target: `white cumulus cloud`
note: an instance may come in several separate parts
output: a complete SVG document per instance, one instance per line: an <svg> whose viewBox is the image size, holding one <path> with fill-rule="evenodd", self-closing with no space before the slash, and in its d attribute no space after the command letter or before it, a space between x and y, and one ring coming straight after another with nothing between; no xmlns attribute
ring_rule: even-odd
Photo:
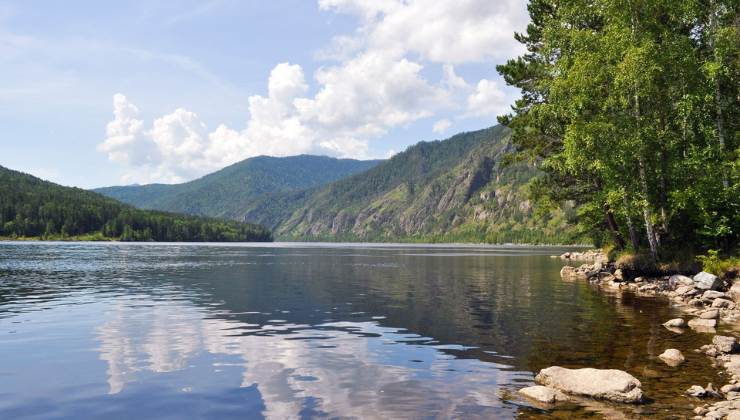
<svg viewBox="0 0 740 420"><path fill-rule="evenodd" d="M507 111L507 105L506 96L499 87L497 82L490 80L484 79L479 81L474 92L469 95L467 99L467 115L481 117L494 117Z"/></svg>
<svg viewBox="0 0 740 420"><path fill-rule="evenodd" d="M370 142L397 127L404 127L422 119L436 117L432 130L441 134L452 126L451 118L466 117L488 118L506 111L508 100L497 81L485 79L470 83L456 73L456 68L471 63L493 63L492 59L516 55L521 51L512 34L525 27L527 20L525 3L521 0L341 0L318 0L319 7L327 11L355 16L360 24L354 32L335 37L331 46L317 54L318 60L329 60L308 78L299 64L282 63L275 66L268 77L266 95L254 95L248 98L249 115L243 128L234 128L221 124L211 131L195 112L180 108L147 124L140 118L138 109L121 94L114 95L114 118L106 127L106 139L98 146L111 160L128 167L125 182L178 182L194 178L251 156L262 155L284 156L305 153L324 154L341 157L370 158ZM439 80L428 80L429 74L442 74Z"/></svg>
<svg viewBox="0 0 740 420"><path fill-rule="evenodd" d="M434 123L433 127L432 128L433 132L438 133L444 133L452 124L450 120L446 119L441 119Z"/></svg>

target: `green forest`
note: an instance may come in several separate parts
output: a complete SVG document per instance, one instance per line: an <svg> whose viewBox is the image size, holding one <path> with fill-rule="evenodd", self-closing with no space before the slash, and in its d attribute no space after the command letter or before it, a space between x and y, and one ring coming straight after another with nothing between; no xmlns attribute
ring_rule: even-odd
<svg viewBox="0 0 740 420"><path fill-rule="evenodd" d="M740 79L740 25L737 0L531 0L528 6L531 21L525 33L515 34L528 52L497 67L507 83L522 90L510 114L498 119L512 130L517 158L534 164L544 175L531 182L530 191L539 207L556 207L565 202L576 203L579 229L595 242L631 252L642 252L658 260L685 253L698 253L713 249L729 254L736 253L740 234L740 166L737 129L740 118L738 83Z"/></svg>
<svg viewBox="0 0 740 420"><path fill-rule="evenodd" d="M140 210L90 191L60 186L23 173L0 167L0 237L10 238L71 239L139 241L272 241L271 232L258 225L210 218L187 216L155 211Z"/></svg>

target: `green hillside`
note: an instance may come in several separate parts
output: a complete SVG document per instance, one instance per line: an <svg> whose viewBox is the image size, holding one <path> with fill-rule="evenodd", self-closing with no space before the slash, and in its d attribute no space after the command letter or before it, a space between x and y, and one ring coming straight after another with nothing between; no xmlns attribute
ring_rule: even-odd
<svg viewBox="0 0 740 420"><path fill-rule="evenodd" d="M268 241L272 239L270 232L260 226L239 222L180 215L162 212L140 210L90 191L62 186L19 172L0 167L0 237L9 238L73 239L145 241Z"/></svg>
<svg viewBox="0 0 740 420"><path fill-rule="evenodd" d="M571 226L576 212L566 204L563 210L535 211L528 199L527 184L538 172L525 164L502 165L505 156L512 151L509 130L500 125L489 129L459 134L445 141L422 142L365 172L351 176L324 187L299 192L268 195L247 207L245 219L274 229L274 233L279 239L313 240L421 241L474 242L566 243L575 241L575 229Z"/></svg>
<svg viewBox="0 0 740 420"><path fill-rule="evenodd" d="M252 205L254 201L266 194L303 190L323 185L349 175L369 169L378 164L377 160L363 161L348 159L338 159L322 156L301 155L289 157L272 157L262 156L250 158L198 179L185 183L172 185L158 184L101 188L94 191L140 208L233 219L243 219L244 209Z"/></svg>

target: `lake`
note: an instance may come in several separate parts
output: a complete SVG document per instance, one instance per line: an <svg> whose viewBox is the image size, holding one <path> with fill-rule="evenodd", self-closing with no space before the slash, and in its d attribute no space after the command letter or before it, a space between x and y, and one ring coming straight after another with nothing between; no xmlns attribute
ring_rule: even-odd
<svg viewBox="0 0 740 420"><path fill-rule="evenodd" d="M307 418L330 417L385 418L560 418L614 416L690 416L693 402L681 393L692 384L721 383L705 356L690 351L710 341L712 336L688 331L680 335L664 329L660 324L681 314L664 300L600 291L584 281L565 282L558 277L562 261L549 257L565 249L541 247L375 245L369 244L172 244L0 242L0 418ZM635 407L583 401L546 412L517 397L515 390L532 384L537 370L552 365L624 369L640 379L650 403ZM677 368L669 367L656 356L671 347L683 350L688 362Z"/></svg>

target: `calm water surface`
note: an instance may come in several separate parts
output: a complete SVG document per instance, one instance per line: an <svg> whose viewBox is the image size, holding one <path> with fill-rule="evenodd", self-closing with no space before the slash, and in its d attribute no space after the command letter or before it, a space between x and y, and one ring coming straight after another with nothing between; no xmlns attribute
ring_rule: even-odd
<svg viewBox="0 0 740 420"><path fill-rule="evenodd" d="M564 282L559 277L560 261L548 257L562 251L557 248L271 244L224 245L57 243L0 243L0 418L336 418L512 418L635 417L647 415L682 418L690 414L692 401L680 394L692 384L721 383L705 358L690 350L710 341L712 336L689 331L676 335L659 324L679 314L664 301L600 292L584 282ZM588 366L626 370L640 379L651 402L641 408L585 402L546 412L517 398L514 391L533 382L533 372L554 364L572 367ZM655 357L670 346L681 349L689 360L680 368L670 368Z"/></svg>

